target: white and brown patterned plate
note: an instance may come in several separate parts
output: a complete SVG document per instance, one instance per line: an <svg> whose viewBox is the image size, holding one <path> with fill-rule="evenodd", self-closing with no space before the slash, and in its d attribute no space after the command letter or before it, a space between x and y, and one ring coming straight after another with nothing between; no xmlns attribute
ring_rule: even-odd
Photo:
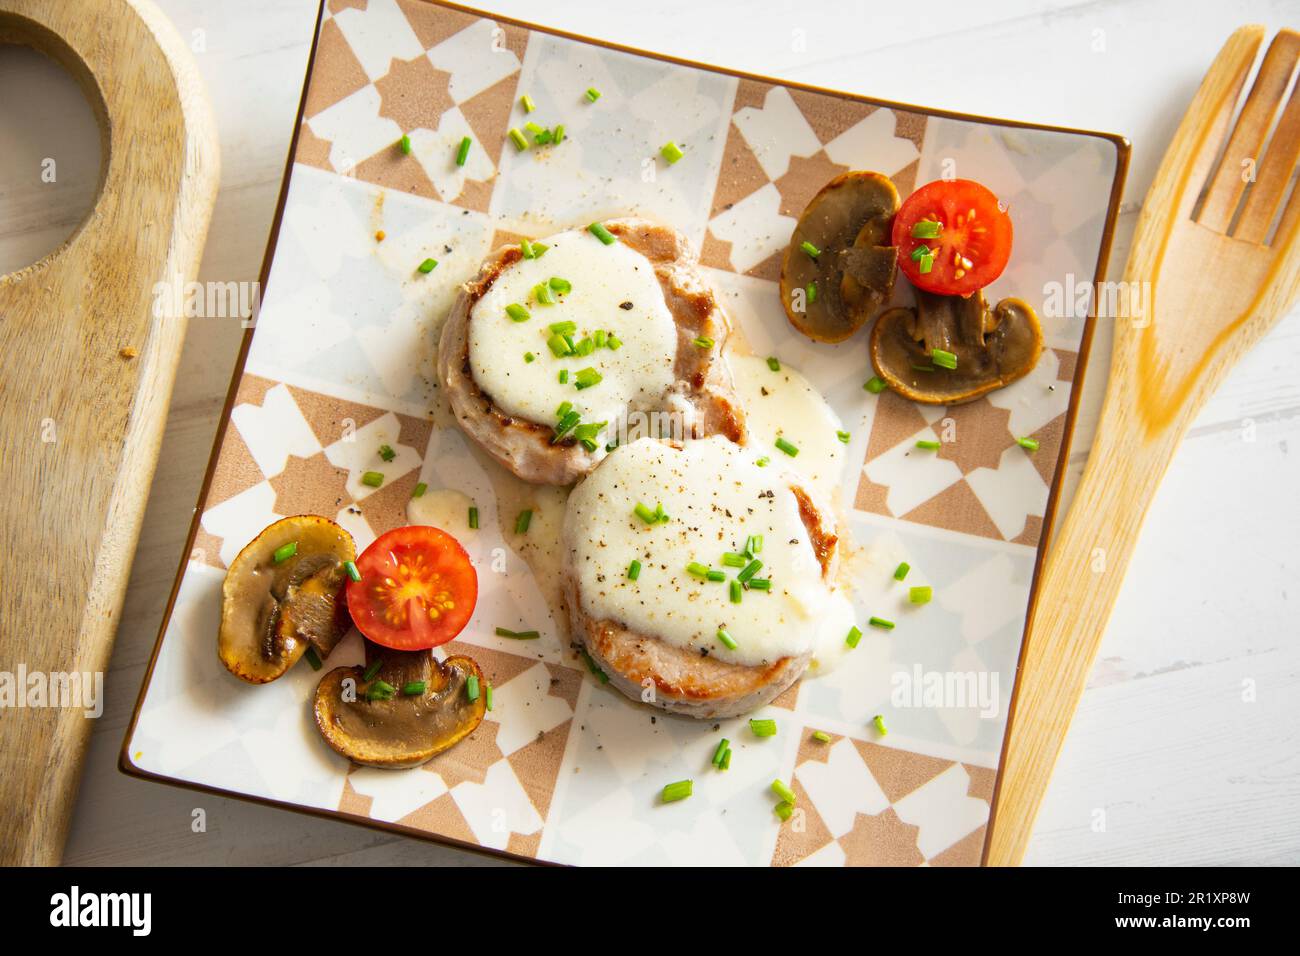
<svg viewBox="0 0 1300 956"><path fill-rule="evenodd" d="M1128 150L1116 136L943 114L686 64L422 0L328 0L323 6L282 206L264 268L262 309L234 382L180 573L121 758L126 772L523 857L572 864L978 864L1028 605L1070 433L1077 379L1092 331L1083 311L1043 307L1055 282L1065 302L1104 271ZM854 539L881 554L905 556L936 599L919 612L874 586L860 612L899 619L895 632L871 631L837 671L797 685L759 714L778 717L779 737L760 741L735 720L704 724L647 710L600 684L578 663L523 559L491 470L456 430L438 426L431 329L480 259L502 241L632 212L675 224L699 247L706 275L756 354L775 354L816 381L853 434L841 496ZM472 737L420 769L392 772L354 767L322 745L307 703L319 675L303 664L270 686L245 686L224 671L214 651L224 567L263 526L282 516L309 512L335 517L363 546L404 519L416 482L461 493L479 507L481 530L453 527L480 567L479 609L452 649L475 656L495 687L495 708ZM778 258L805 203L831 176L851 168L887 172L902 191L953 173L982 181L1010 205L1017 235L1012 262L989 296L1016 294L1041 307L1049 347L1031 376L974 403L945 410L863 391L869 371L864 334L837 346L815 345L791 330L777 297ZM569 136L559 147L516 153L505 134L524 120L517 98L528 92L544 125L564 122ZM800 813L782 825L766 787L776 777L794 782ZM383 443L397 451L378 490L359 481ZM663 783L695 777L693 799L658 806ZM544 632L527 646L495 636L494 626L528 624ZM736 750L729 772L711 772L711 750L724 734ZM354 633L326 665L356 664L362 646ZM956 437L935 454L916 454L916 439ZM669 168L656 154L671 139L687 156ZM475 143L464 168L451 158L465 135ZM441 263L429 276L413 270L428 255ZM1039 439L1033 455L1015 444L1020 435ZM870 722L879 712L891 729L881 738ZM962 685L985 691L983 703L962 694ZM604 95L593 105L582 94L593 85ZM559 520L542 505L535 521ZM393 146L408 133L409 156Z"/></svg>

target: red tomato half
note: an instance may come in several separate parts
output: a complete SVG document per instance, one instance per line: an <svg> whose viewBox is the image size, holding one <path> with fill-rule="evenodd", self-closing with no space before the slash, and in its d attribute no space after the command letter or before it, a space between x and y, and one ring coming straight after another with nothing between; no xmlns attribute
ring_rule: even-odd
<svg viewBox="0 0 1300 956"><path fill-rule="evenodd" d="M357 627L368 640L398 650L419 650L441 645L453 639L469 623L477 598L477 574L465 550L454 537L435 527L409 526L387 532L378 538L356 560L360 581L348 580L346 591L348 608Z"/></svg>
<svg viewBox="0 0 1300 956"><path fill-rule="evenodd" d="M969 295L993 282L1003 271L1009 259L1013 233L1010 217L999 207L996 196L976 181L959 180L932 182L915 191L902 205L895 218L892 235L900 267L915 287L941 295ZM922 270L928 257L928 272Z"/></svg>

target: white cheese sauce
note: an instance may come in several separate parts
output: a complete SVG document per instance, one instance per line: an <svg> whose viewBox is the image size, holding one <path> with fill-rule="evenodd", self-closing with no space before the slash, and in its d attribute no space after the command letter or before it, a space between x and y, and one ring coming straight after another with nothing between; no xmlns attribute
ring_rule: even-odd
<svg viewBox="0 0 1300 956"><path fill-rule="evenodd" d="M754 356L731 355L728 359L737 392L745 412L749 446L755 459L763 457L806 478L813 488L829 499L834 500L834 492L841 484L848 446L837 435L843 427L840 419L815 387L799 372L783 364L774 372L765 359ZM777 437L783 437L799 451L793 458L775 445Z"/></svg>
<svg viewBox="0 0 1300 956"><path fill-rule="evenodd" d="M712 657L739 664L758 665L815 650L828 606L841 595L825 581L789 483L798 479L777 467L758 467L751 452L719 436L687 442L681 451L648 437L618 448L569 495L562 541L578 584L584 611L595 620L607 619L681 647L707 650ZM724 564L723 553L741 553L750 535L763 536L762 548L755 556L763 565L752 577L771 580L770 591L743 590L741 603L732 603L730 583L743 569ZM633 512L638 502L653 510L661 505L669 520L649 525ZM693 561L725 574L722 582L702 580L686 570ZM724 628L739 646L731 651L718 639L717 630ZM636 559L641 565L637 580L628 580L629 564Z"/></svg>
<svg viewBox="0 0 1300 956"><path fill-rule="evenodd" d="M520 260L504 268L470 313L468 345L472 377L502 411L520 419L554 425L559 405L568 401L583 423L607 422L611 431L628 409L655 408L673 383L677 341L677 329L650 260L620 241L607 246L585 230L572 230L537 240L549 247L539 258ZM568 321L577 326L570 336L576 345L599 331L622 342L618 348L598 347L588 354L557 357L548 345L552 325ZM535 288L555 278L569 283L571 292L551 292L555 305L538 303ZM599 383L581 389L579 373L592 368L600 378ZM506 311L510 305L524 306L531 317L515 322ZM567 382L560 382L560 371L567 371Z"/></svg>

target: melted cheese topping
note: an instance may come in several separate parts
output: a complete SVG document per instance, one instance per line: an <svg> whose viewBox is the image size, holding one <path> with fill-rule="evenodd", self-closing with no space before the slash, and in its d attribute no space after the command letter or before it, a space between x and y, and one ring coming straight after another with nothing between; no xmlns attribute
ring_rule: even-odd
<svg viewBox="0 0 1300 956"><path fill-rule="evenodd" d="M607 246L587 232L574 230L540 240L550 247L537 259L521 259L505 268L471 310L468 343L472 377L504 413L527 421L555 425L557 407L568 401L584 423L607 422L611 431L626 410L656 407L674 381L677 329L650 260L620 241ZM577 325L571 337L576 344L601 329L622 342L620 348L601 347L584 356L556 357L548 344L550 325L567 321ZM572 287L569 293L552 292L556 304L539 304L533 289L553 277L567 281ZM601 377L598 384L578 389L578 372L593 368ZM507 305L523 305L532 315L517 323L506 312ZM566 383L558 381L561 370L569 372ZM524 359L527 352L536 357L530 363Z"/></svg>
<svg viewBox="0 0 1300 956"><path fill-rule="evenodd" d="M760 665L815 649L825 611L837 594L824 579L789 483L792 476L778 467L757 467L752 452L718 436L686 443L681 451L648 437L618 448L571 493L565 517L564 546L577 581L584 611L595 620L614 620L629 629L739 664ZM771 591L745 590L739 605L730 601L730 583L742 569L723 565L723 552L741 552L749 535L762 535L761 568L753 577L771 579ZM669 517L666 523L647 524L633 512L638 501L653 510L660 504ZM723 582L703 581L686 570L693 561L726 574ZM716 635L723 627L739 645L729 651ZM634 558L642 564L637 581L628 580L626 571Z"/></svg>
<svg viewBox="0 0 1300 956"><path fill-rule="evenodd" d="M771 371L765 359L754 356L730 356L729 361L737 393L745 411L749 446L757 457L767 456L771 461L806 478L813 487L829 498L840 485L847 456L847 445L839 440L837 433L843 427L839 418L820 393L803 375L783 364L779 371ZM779 435L798 448L798 454L791 458L774 444Z"/></svg>

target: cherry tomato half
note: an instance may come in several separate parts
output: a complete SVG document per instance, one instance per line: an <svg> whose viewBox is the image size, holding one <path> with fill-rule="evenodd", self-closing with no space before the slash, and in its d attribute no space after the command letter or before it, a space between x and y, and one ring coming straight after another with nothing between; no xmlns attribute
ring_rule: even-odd
<svg viewBox="0 0 1300 956"><path fill-rule="evenodd" d="M346 592L348 607L356 626L368 640L398 650L416 650L434 647L452 640L469 623L477 598L477 574L465 550L454 537L435 527L410 525L381 534L356 560L360 580L348 580Z"/></svg>
<svg viewBox="0 0 1300 956"><path fill-rule="evenodd" d="M995 195L976 181L956 179L931 182L915 191L902 205L895 218L892 235L900 267L915 287L940 295L969 295L993 282L1003 271L1009 259L1013 233L1010 217L999 206Z"/></svg>

